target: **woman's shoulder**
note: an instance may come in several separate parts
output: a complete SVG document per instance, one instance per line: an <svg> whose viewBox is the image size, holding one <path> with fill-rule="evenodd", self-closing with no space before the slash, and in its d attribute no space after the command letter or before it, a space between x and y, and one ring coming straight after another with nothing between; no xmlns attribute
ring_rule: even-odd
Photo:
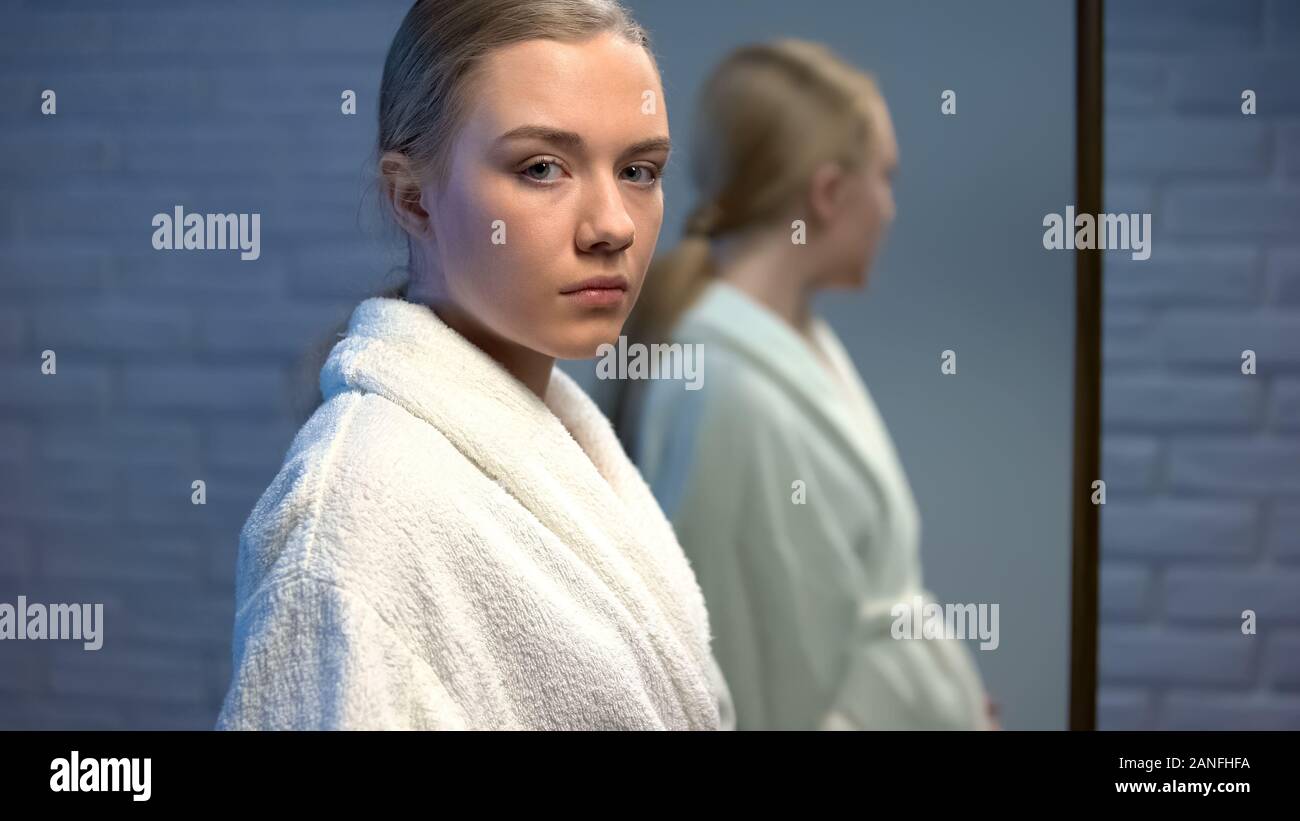
<svg viewBox="0 0 1300 821"><path fill-rule="evenodd" d="M285 462L300 460L311 469L335 480L346 479L358 482L364 487L376 482L388 483L395 478L424 482L449 482L456 469L474 467L439 429L395 402L378 393L350 390L332 396L300 429L286 455Z"/></svg>
<svg viewBox="0 0 1300 821"><path fill-rule="evenodd" d="M280 468L256 504L240 532L239 585L255 584L270 573L290 570L332 579L349 568L369 567L380 571L409 552L428 546L412 534L454 531L454 522L476 514L473 487L485 477L437 429L380 395L350 391L335 395L319 407L297 433Z"/></svg>
<svg viewBox="0 0 1300 821"><path fill-rule="evenodd" d="M383 488L401 495L403 489L419 483L449 481L459 467L470 467L466 460L438 429L381 395L356 391L344 391L324 402L298 431L288 449L277 477L286 494L313 484L317 492L352 497Z"/></svg>

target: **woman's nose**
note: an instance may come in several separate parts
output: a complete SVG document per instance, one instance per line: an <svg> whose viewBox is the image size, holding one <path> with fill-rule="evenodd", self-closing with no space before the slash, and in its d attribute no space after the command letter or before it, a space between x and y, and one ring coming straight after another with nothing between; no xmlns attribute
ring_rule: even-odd
<svg viewBox="0 0 1300 821"><path fill-rule="evenodd" d="M577 238L579 249L585 252L618 251L631 246L634 240L635 224L626 208L616 179L592 185L584 194L582 209Z"/></svg>

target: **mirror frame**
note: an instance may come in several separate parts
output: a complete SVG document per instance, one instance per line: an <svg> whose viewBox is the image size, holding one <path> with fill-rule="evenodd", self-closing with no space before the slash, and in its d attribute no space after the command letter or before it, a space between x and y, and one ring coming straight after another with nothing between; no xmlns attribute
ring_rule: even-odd
<svg viewBox="0 0 1300 821"><path fill-rule="evenodd" d="M1101 478L1100 451L1101 422L1102 264L1101 250L1076 250L1075 406L1074 415L1072 527L1069 730L1096 730L1099 546L1099 506L1091 501L1093 480ZM1103 207L1103 0L1076 0L1076 209L1081 213L1101 214Z"/></svg>

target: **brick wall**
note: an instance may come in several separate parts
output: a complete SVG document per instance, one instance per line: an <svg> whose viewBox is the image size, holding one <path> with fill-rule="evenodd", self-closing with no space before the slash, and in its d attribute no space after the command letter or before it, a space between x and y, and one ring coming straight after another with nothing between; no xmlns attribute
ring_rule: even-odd
<svg viewBox="0 0 1300 821"><path fill-rule="evenodd" d="M1102 512L1102 613L1100 657L1099 727L1117 729L1300 729L1300 4L1281 0L1110 0L1106 17L1106 211L1151 213L1154 239L1149 261L1112 251L1106 259L1103 471L1108 493ZM1258 634L1242 635L1241 613L1248 608L1257 612ZM1242 375L1240 356L1246 348L1257 352L1257 374ZM1257 92L1257 114L1241 114L1242 90Z"/></svg>
<svg viewBox="0 0 1300 821"><path fill-rule="evenodd" d="M315 376L299 378L303 348L327 337L360 297L380 288L405 251L381 222L369 175L382 58L408 1L338 4L310 2L13 2L0 3L0 502L0 601L104 603L105 646L92 653L71 642L7 641L0 648L0 728L211 728L229 678L237 530L278 467ZM237 251L154 251L151 218L179 204L188 212L261 213L261 258L242 262ZM359 95L355 117L339 111L344 88ZM191 481L206 481L206 506L191 505ZM41 92L57 93L57 114L40 114ZM41 351L57 354L57 374L41 374Z"/></svg>

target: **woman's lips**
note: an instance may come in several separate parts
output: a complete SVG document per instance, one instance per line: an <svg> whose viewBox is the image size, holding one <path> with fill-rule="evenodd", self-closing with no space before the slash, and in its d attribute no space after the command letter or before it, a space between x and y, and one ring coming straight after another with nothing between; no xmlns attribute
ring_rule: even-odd
<svg viewBox="0 0 1300 821"><path fill-rule="evenodd" d="M562 290L561 294L572 299L579 304L586 307L613 307L619 305L626 298L628 286L626 278L618 276L602 276L589 279Z"/></svg>
<svg viewBox="0 0 1300 821"><path fill-rule="evenodd" d="M627 291L623 288L585 288L580 290L565 292L563 295L586 307L611 307L619 305L626 297Z"/></svg>

